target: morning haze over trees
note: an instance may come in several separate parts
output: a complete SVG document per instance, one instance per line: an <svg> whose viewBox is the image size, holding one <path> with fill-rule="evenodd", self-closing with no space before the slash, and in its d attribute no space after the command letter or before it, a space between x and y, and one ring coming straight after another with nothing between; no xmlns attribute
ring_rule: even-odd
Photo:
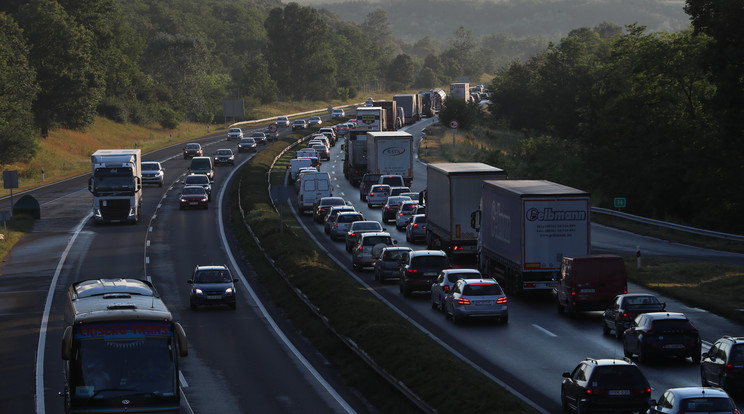
<svg viewBox="0 0 744 414"><path fill-rule="evenodd" d="M648 1L633 5L650 17L641 21L625 20L627 5L621 1L587 1L577 10L574 2L485 2L419 1L327 4L318 9L279 1L155 0L8 0L0 6L0 166L32 158L40 142L55 128L86 130L99 115L123 123L146 124L156 122L171 129L184 120L207 123L222 119L221 104L224 98L244 98L248 109L278 100L317 100L361 98L371 91L439 88L462 77L477 81L487 76L494 94L487 114L473 105L448 102L447 113L459 112L478 133L489 137L496 129L520 130L523 136L516 148L490 153L488 161L510 171L511 177L548 179L591 191L594 202L607 207L613 197L627 197L629 212L732 232L744 232L744 221L730 219L743 213L744 107L744 7L740 0L688 0L682 3ZM594 13L600 5L616 11L608 16L569 27L578 12ZM659 18L673 6L687 18Z"/></svg>

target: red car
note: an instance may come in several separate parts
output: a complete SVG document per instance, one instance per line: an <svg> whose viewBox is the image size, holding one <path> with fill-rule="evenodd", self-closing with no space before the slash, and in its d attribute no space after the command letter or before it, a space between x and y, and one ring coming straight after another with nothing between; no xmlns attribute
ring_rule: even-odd
<svg viewBox="0 0 744 414"><path fill-rule="evenodd" d="M208 209L208 203L209 199L205 189L201 186L193 185L189 185L184 187L182 191L179 195L179 209L195 208Z"/></svg>

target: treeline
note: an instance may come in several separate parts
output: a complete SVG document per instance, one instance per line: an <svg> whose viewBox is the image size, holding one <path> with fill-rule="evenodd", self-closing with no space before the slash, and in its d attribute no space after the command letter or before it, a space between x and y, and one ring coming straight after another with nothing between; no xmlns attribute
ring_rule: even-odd
<svg viewBox="0 0 744 414"><path fill-rule="evenodd" d="M368 91L435 87L467 74L482 74L483 65L476 65L478 50L470 33L462 29L455 33L450 47L440 53L434 51L422 58L404 52L393 35L387 15L380 10L370 13L362 24L341 21L337 16L293 3L283 6L276 0L239 1L197 0L7 0L0 5L0 166L32 158L40 140L55 128L86 129L98 114L122 123L159 123L166 128L174 128L183 120L207 123L222 119L223 99L245 99L249 119L251 108L278 100L309 100L346 99Z"/></svg>
<svg viewBox="0 0 744 414"><path fill-rule="evenodd" d="M603 207L612 207L613 197L627 197L627 212L732 232L744 232L744 221L738 219L744 212L744 58L744 5L741 1L687 0L685 9L692 19L694 29L675 33L647 33L642 26L628 25L624 32L601 36L599 31L587 28L577 29L543 52L523 63L514 62L493 80L492 120L500 125L524 131L526 138L515 155L513 169L522 178L547 178L588 190Z"/></svg>

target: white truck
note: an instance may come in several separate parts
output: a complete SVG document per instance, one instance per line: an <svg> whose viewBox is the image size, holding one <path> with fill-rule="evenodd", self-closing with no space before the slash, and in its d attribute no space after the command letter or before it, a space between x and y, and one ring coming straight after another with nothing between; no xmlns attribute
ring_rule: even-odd
<svg viewBox="0 0 744 414"><path fill-rule="evenodd" d="M141 149L113 149L109 150L98 150L91 155L92 168L92 174L87 187L94 197L93 201L94 223L108 223L124 222L137 223L139 219L142 201Z"/></svg>
<svg viewBox="0 0 744 414"><path fill-rule="evenodd" d="M483 275L496 278L508 293L517 294L525 291L554 289L557 285L563 257L583 256L590 253L590 194L580 190L545 180L501 180L484 182L481 197L480 209L473 213L472 226L479 229L478 236L479 267Z"/></svg>
<svg viewBox="0 0 744 414"><path fill-rule="evenodd" d="M343 147L344 152L343 169L344 176L348 179L352 185L358 185L364 175L367 171L367 132L381 132L385 129L386 115L385 110L381 107L357 107L355 117L357 126L350 130L345 139L345 143Z"/></svg>
<svg viewBox="0 0 744 414"><path fill-rule="evenodd" d="M506 180L507 172L501 169L482 163L439 163L427 165L427 183L425 201L427 220L426 234L427 248L432 249L441 249L451 255L475 255L477 251L477 242L478 234L471 226L471 213L476 210L480 204L482 184L485 180Z"/></svg>
<svg viewBox="0 0 744 414"><path fill-rule="evenodd" d="M465 100L466 102L470 101L470 90L469 83L450 83L450 92L449 96Z"/></svg>
<svg viewBox="0 0 744 414"><path fill-rule="evenodd" d="M407 132L399 131L387 131L383 132L368 132L367 137L367 172L372 173L388 175L402 175L406 186L410 187L413 179L413 136Z"/></svg>

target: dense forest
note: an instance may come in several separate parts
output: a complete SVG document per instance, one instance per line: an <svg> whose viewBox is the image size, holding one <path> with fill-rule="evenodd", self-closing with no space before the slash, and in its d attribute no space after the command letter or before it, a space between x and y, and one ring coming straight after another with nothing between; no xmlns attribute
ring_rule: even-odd
<svg viewBox="0 0 744 414"><path fill-rule="evenodd" d="M410 44L395 37L389 14L380 8L365 12L361 23L345 21L332 11L270 0L7 0L0 5L0 167L32 158L40 141L54 128L87 129L98 115L123 123L158 123L169 129L185 120L208 123L220 119L223 98L244 98L247 109L278 100L308 100L345 99L373 90L429 89L461 78L480 79L483 74L493 74L491 115L474 114L472 124L524 131L524 138L512 159L495 152L492 162L526 177L550 179L591 191L595 200L605 204L615 196L628 197L628 212L728 231L744 232L744 221L729 219L742 213L744 198L741 181L744 171L744 6L741 0L686 0L685 9L693 28L674 31L653 31L640 24L621 26L608 22L574 29L553 43L494 34L477 36L463 25L451 32L445 42L425 36ZM464 115L457 115L463 126L469 125Z"/></svg>

